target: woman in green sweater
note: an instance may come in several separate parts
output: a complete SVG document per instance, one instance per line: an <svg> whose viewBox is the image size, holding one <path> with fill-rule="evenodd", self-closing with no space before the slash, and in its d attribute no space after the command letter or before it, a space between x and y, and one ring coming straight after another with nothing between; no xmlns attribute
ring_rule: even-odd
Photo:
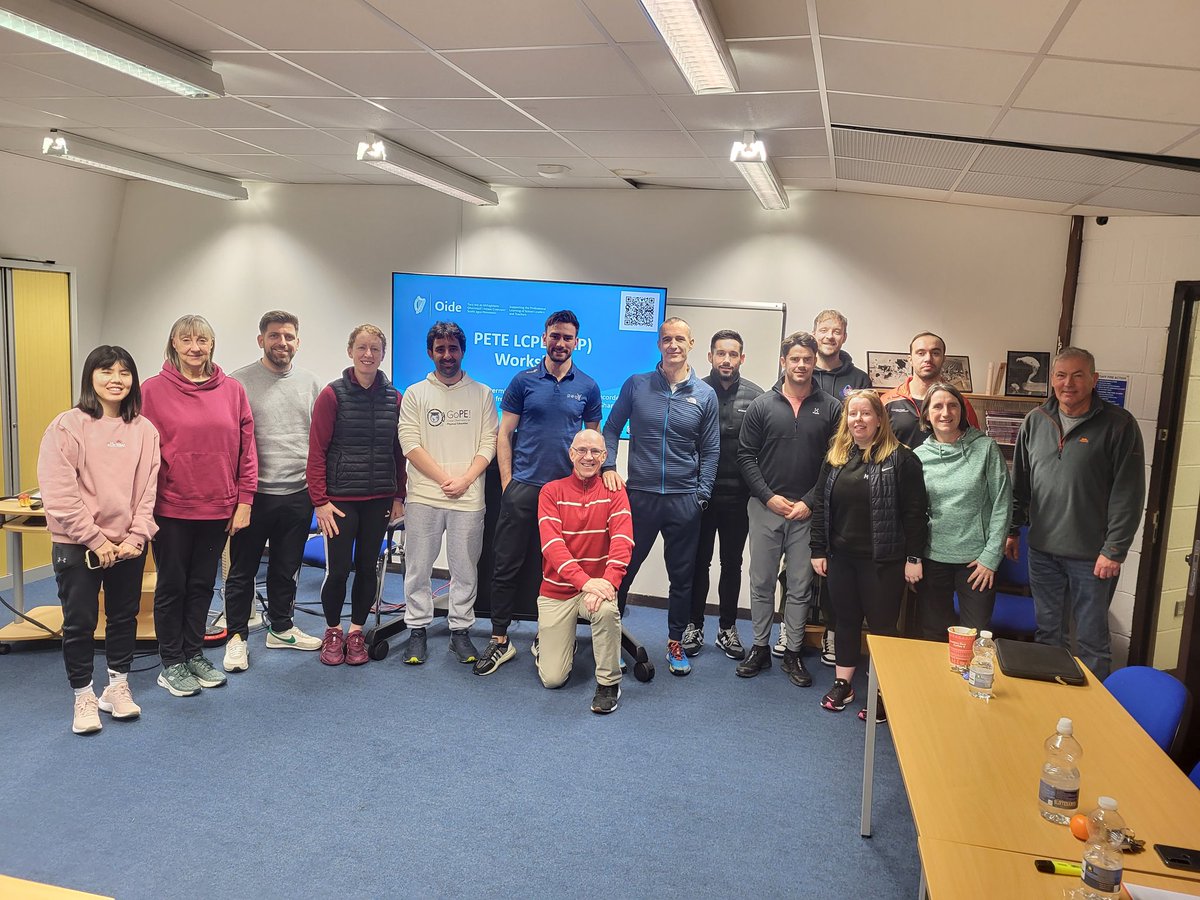
<svg viewBox="0 0 1200 900"><path fill-rule="evenodd" d="M963 412L967 405L960 391L947 383L936 383L928 391L921 410L921 427L933 435L914 450L922 463L930 510L929 538L923 569L924 578L917 585L918 624L924 639L947 641L947 628L956 623L952 597L958 592L961 625L985 630L989 626L995 600L994 575L1002 557L1011 514L1012 492L1007 466L996 442L966 422Z"/></svg>

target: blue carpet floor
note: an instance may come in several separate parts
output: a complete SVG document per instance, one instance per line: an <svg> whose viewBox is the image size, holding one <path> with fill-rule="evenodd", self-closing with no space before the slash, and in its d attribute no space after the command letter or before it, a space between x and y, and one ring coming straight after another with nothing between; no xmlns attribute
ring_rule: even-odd
<svg viewBox="0 0 1200 900"><path fill-rule="evenodd" d="M321 667L315 653L263 649L261 633L251 637L250 670L197 697L176 699L155 685L154 657L137 660L131 684L144 716L127 724L104 717L104 731L86 738L70 734L71 698L57 645L17 647L0 661L0 717L5 813L0 819L0 873L123 898L464 897L654 897L670 892L692 897L911 898L920 875L913 824L886 725L877 742L873 840L858 837L864 726L850 709L836 716L818 708L833 672L811 658L815 687L796 689L778 669L745 681L711 644L695 660L692 676L675 679L660 660L666 632L663 611L631 607L625 623L651 647L658 675L647 685L626 677L618 712L605 718L587 711L594 688L590 640L581 628L575 674L563 689L548 692L539 684L529 652L533 623L513 626L519 656L489 678L475 677L448 653L444 619L430 629L430 662L406 667L397 653L358 669ZM300 596L316 606L317 574L304 575ZM30 586L32 603L53 600L52 581ZM297 624L319 635L322 621L300 615ZM399 599L401 578L391 577L384 599ZM472 630L481 651L488 632L486 620ZM97 683L104 685L103 658L97 655Z"/></svg>

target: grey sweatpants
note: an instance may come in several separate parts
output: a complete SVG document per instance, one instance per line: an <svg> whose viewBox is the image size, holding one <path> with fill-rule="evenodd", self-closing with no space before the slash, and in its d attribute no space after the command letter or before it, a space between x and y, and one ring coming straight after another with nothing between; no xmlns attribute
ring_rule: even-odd
<svg viewBox="0 0 1200 900"><path fill-rule="evenodd" d="M473 606L476 598L478 577L477 568L482 546L484 527L484 510L474 511L448 510L412 501L406 507L405 538L405 623L410 628L426 627L431 623L434 611L431 581L432 568L440 550L443 532L445 536L450 580L447 624L453 630L466 629L475 623Z"/></svg>
<svg viewBox="0 0 1200 900"><path fill-rule="evenodd" d="M787 634L788 650L799 650L802 645L811 602L811 584L813 576L809 543L811 518L801 521L790 521L772 512L757 497L748 500L750 564L749 569L750 608L753 627L753 643L758 646L769 645L781 558L786 562L786 589L783 607L783 621Z"/></svg>

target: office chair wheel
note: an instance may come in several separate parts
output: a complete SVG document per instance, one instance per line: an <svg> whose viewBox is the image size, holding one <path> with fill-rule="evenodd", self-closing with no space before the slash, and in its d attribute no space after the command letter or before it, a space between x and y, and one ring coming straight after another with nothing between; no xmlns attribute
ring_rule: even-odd
<svg viewBox="0 0 1200 900"><path fill-rule="evenodd" d="M634 663L633 669L633 673L636 680L644 683L649 682L653 679L655 672L655 668L652 662L643 662L639 661Z"/></svg>
<svg viewBox="0 0 1200 900"><path fill-rule="evenodd" d="M371 643L368 649L368 653L371 659L376 661L380 661L386 658L390 649L388 641L384 640L379 640Z"/></svg>

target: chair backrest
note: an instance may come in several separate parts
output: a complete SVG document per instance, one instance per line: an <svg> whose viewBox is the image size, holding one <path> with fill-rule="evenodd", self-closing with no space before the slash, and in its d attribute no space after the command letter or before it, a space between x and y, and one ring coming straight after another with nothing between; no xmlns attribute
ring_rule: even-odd
<svg viewBox="0 0 1200 900"><path fill-rule="evenodd" d="M1199 760L1190 773L1190 779L1197 788L1200 789L1200 762Z"/></svg>
<svg viewBox="0 0 1200 900"><path fill-rule="evenodd" d="M1170 674L1147 666L1129 666L1113 672L1104 682L1105 686L1159 746L1169 753L1177 736L1183 731L1184 718L1190 707L1190 694L1185 685Z"/></svg>
<svg viewBox="0 0 1200 900"><path fill-rule="evenodd" d="M1028 587L1029 583L1028 558L1028 526L1021 526L1019 533L1019 554L1017 562L1003 556L995 577L1000 584L1005 585Z"/></svg>

